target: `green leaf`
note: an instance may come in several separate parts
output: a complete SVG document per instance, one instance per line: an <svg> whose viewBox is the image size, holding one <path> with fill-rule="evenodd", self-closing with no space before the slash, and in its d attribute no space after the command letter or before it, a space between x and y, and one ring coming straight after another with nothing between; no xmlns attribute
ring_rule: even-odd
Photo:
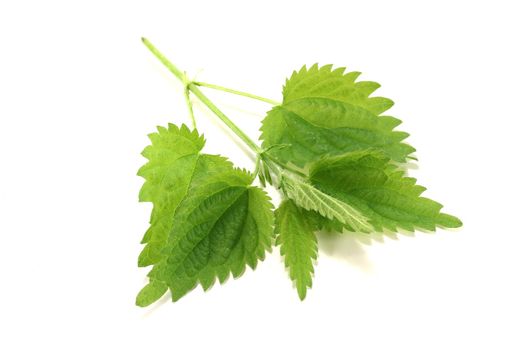
<svg viewBox="0 0 525 350"><path fill-rule="evenodd" d="M353 230L363 232L370 232L372 227L365 216L358 210L350 204L344 202L318 189L311 184L305 181L301 178L289 172L284 172L281 180L281 184L283 191L287 197L291 199L299 206L305 209L315 211L327 219L335 219Z"/></svg>
<svg viewBox="0 0 525 350"><path fill-rule="evenodd" d="M184 125L180 128L170 123L168 128L158 127L158 132L149 135L152 144L144 149L142 155L148 159L148 163L141 167L138 174L146 180L139 194L139 201L144 202L153 202L153 207L150 219L150 225L141 243L147 243L139 257L139 266L147 266L153 264L161 259L161 251L165 245L170 230L173 225L173 218L175 210L190 190L199 186L214 174L221 174L232 169L232 164L222 157L198 153L204 147L204 138L195 131L191 131Z"/></svg>
<svg viewBox="0 0 525 350"><path fill-rule="evenodd" d="M206 289L211 286L216 275L223 283L230 272L236 277L241 275L247 265L255 268L257 261L264 259L265 251L270 249L273 232L272 227L273 221L272 206L266 194L260 189L249 186L253 180L252 174L235 168L223 157L198 153L204 145L204 140L195 131L191 132L184 125L180 129L171 124L168 128L158 128L158 133L151 134L152 145L147 147L142 154L150 161L138 171L146 180L140 193L140 200L153 202L151 225L143 240L146 245L139 257L139 266L154 265L149 275L151 281L137 296L137 306L147 306L162 296L170 286L174 301L193 288L198 281ZM200 270L190 279L187 269ZM195 236L203 234L199 241L195 242Z"/></svg>
<svg viewBox="0 0 525 350"><path fill-rule="evenodd" d="M325 217L314 211L307 211L306 215L314 224L316 228L316 231L343 233L344 230L351 231L356 231L352 226L346 225L342 223L336 219L329 219Z"/></svg>
<svg viewBox="0 0 525 350"><path fill-rule="evenodd" d="M345 67L334 69L332 65L327 65L320 67L316 64L308 69L304 66L298 71L294 71L291 77L287 80L283 90L283 103L287 103L301 99L315 97L321 97L352 104L367 110L374 114L378 115L386 111L394 104L392 100L382 97L370 97L371 94L380 87L379 83L368 81L355 82L360 75L360 72L349 72L345 74Z"/></svg>
<svg viewBox="0 0 525 350"><path fill-rule="evenodd" d="M141 154L148 159L148 163L141 167L138 174L146 180L139 194L139 201L144 202L153 202L153 207L150 219L150 226L143 238L142 243L148 243L139 257L139 266L146 266L152 264L160 258L160 250L163 246L173 222L173 216L175 209L187 193L196 163L199 157L199 151L204 147L204 140L196 131L192 132L184 125L180 128L170 123L168 128L158 127L158 132L150 134L151 145L147 146Z"/></svg>
<svg viewBox="0 0 525 350"><path fill-rule="evenodd" d="M188 194L176 211L174 219L175 223L164 251L165 258L155 265L149 275L151 279L165 282L170 288L174 302L200 283L204 290L210 289L217 277L222 284L231 273L235 278L241 276L247 265L254 269L258 260L264 260L265 250L270 250L273 233L273 221L272 206L264 191L256 187L247 187L252 178L243 180L237 170L232 170L232 174L217 181L211 182Z"/></svg>
<svg viewBox="0 0 525 350"><path fill-rule="evenodd" d="M417 228L434 231L436 226L453 228L462 226L461 221L455 217L441 212L442 205L421 195L425 188L416 184L415 178L405 177L403 172L390 163L387 157L378 152L370 151L362 151L324 158L314 163L310 168L310 180L316 188L356 208L367 217L376 230L385 230L396 231L400 228L406 230L412 231Z"/></svg>
<svg viewBox="0 0 525 350"><path fill-rule="evenodd" d="M276 245L280 245L280 252L284 259L285 266L289 269L290 278L295 284L300 299L302 300L306 297L307 289L312 287L312 279L314 271L314 262L317 257L317 239L315 235L315 225L307 216L305 210L295 205L293 201L286 200L281 203L279 207L275 212L276 222L275 221L276 241Z"/></svg>
<svg viewBox="0 0 525 350"><path fill-rule="evenodd" d="M402 142L409 134L393 130L402 122L391 116L379 116L394 104L391 100L381 97L369 97L380 85L373 82L355 82L360 73L354 72L344 74L344 67L333 70L331 65L319 68L316 64L309 69L303 67L299 72L294 72L283 88L283 103L269 111L263 122L261 138L265 149L280 144L289 144L289 147L272 149L268 152L284 163L291 162L301 167L314 160L326 155L334 155L371 148L381 150L395 161L404 162L416 149Z"/></svg>

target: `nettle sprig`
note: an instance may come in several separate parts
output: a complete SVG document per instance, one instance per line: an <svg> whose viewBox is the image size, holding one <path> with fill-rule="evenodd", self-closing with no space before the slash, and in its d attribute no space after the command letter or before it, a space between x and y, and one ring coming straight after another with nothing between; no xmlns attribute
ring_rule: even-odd
<svg viewBox="0 0 525 350"><path fill-rule="evenodd" d="M142 39L145 45L184 85L184 93L192 123L192 128L170 124L149 135L151 143L141 154L149 160L137 173L146 180L139 194L140 201L153 203L150 225L142 241L145 246L138 259L139 267L152 266L148 283L138 294L136 302L140 306L148 306L160 298L169 290L174 302L200 284L207 291L217 279L222 283L231 275L239 278L248 266L254 269L274 244L278 246L301 300L305 298L307 289L311 287L317 250L316 231L392 232L418 229L433 231L438 227L455 228L463 225L458 218L441 212L442 205L421 195L425 188L416 184L415 178L407 177L403 166L413 155L415 149L403 142L409 134L395 129L402 121L383 114L394 104L389 98L369 96L381 85L368 81L357 81L359 72L345 73L345 68L334 69L331 65L306 67L294 72L284 85L282 102L210 84L191 81L146 39ZM256 154L255 170L251 172L237 168L223 156L202 153L205 143L203 136L197 132L190 93L202 102ZM251 139L202 93L200 87L216 89L260 100L273 105L262 122L261 133L262 147ZM268 185L276 186L282 193L283 200L275 211L266 192L253 184L257 178L263 188Z"/></svg>

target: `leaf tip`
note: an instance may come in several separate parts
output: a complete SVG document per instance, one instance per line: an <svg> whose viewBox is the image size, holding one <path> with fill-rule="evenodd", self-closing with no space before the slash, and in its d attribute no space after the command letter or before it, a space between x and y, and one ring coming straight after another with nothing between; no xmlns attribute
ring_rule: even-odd
<svg viewBox="0 0 525 350"><path fill-rule="evenodd" d="M168 289L167 285L165 283L157 281L150 281L138 294L135 301L136 306L142 307L146 307L150 305L159 299L165 294Z"/></svg>
<svg viewBox="0 0 525 350"><path fill-rule="evenodd" d="M458 218L452 215L441 213L438 220L438 225L439 225L445 228L453 228L451 229L463 227L463 225L462 221Z"/></svg>
<svg viewBox="0 0 525 350"><path fill-rule="evenodd" d="M300 301L304 301L306 297L307 291L307 289L305 288L298 288L297 290L298 296L300 300Z"/></svg>

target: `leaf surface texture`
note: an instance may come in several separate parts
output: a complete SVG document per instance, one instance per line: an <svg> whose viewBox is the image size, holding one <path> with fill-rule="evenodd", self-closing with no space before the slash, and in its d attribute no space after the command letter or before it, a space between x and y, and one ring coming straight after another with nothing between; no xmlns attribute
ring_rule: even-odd
<svg viewBox="0 0 525 350"><path fill-rule="evenodd" d="M441 213L442 205L435 201L421 196L425 190L424 186L417 185L414 178L406 177L402 171L389 161L388 157L376 151L362 151L324 158L312 164L310 168L310 181L318 189L356 208L369 219L375 230L380 231L384 230L395 231L401 229L412 231L416 228L433 231L439 226L449 228L461 227L461 221L450 215Z"/></svg>
<svg viewBox="0 0 525 350"><path fill-rule="evenodd" d="M394 105L391 100L381 97L369 97L380 85L374 82L364 81L356 82L359 72L344 73L344 68L332 69L331 65L320 67L314 65L309 70L305 67L293 73L283 88L283 103L269 111L263 122L261 138L265 149L276 145L287 145L287 147L274 148L270 152L284 163L291 162L301 167L314 160L326 155L334 155L368 149L377 149L382 151L395 161L404 162L416 150L402 141L408 137L407 133L394 130L402 121L393 117L380 115Z"/></svg>

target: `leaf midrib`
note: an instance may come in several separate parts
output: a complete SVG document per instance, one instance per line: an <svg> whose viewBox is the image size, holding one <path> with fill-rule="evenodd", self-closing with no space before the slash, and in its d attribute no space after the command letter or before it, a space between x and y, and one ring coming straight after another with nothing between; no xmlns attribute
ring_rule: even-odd
<svg viewBox="0 0 525 350"><path fill-rule="evenodd" d="M245 192L246 191L242 191L221 213L213 223L212 227L207 232L202 238L197 241L181 260L179 264L174 264L173 269L176 271L194 250L196 246L202 242L205 238L209 237L209 234L213 229L219 220L224 214L227 211L234 205ZM179 237L174 243L174 245L178 245L178 244L182 238L187 236L187 234L195 228L199 224L194 225L189 227L186 231L183 237ZM227 187L217 191L208 196L208 198L228 189L235 188L246 188L242 186L230 186L232 187ZM194 211L200 204L197 204L190 212L190 213ZM244 220L243 223L244 226Z"/></svg>

